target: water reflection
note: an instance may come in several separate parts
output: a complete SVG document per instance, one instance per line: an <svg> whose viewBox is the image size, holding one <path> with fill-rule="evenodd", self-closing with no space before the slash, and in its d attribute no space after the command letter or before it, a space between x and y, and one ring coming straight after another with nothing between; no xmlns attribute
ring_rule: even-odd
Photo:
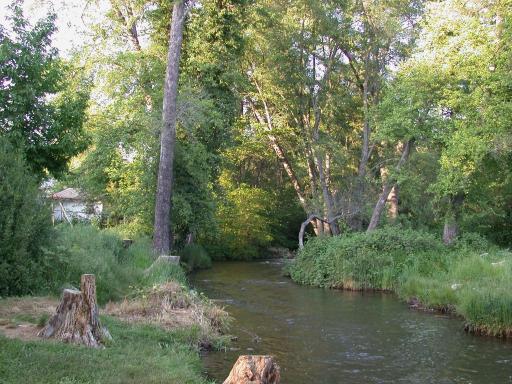
<svg viewBox="0 0 512 384"><path fill-rule="evenodd" d="M282 276L280 262L260 262L256 263L217 263L213 269L199 272L193 276L192 283L210 297L219 300L236 320L231 333L239 337L230 351L208 353L203 357L208 374L221 383L239 354L271 354L276 357L282 371L282 383L302 384L319 383L331 384L390 383L512 383L512 343L490 338L470 337L463 332L461 320L410 310L392 295L379 293L342 292L299 286Z"/></svg>

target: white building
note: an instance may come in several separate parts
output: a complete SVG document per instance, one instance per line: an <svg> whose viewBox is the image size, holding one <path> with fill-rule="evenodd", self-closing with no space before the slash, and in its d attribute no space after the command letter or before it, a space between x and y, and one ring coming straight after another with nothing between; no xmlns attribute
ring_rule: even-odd
<svg viewBox="0 0 512 384"><path fill-rule="evenodd" d="M92 203L87 201L83 193L79 190L72 188L67 188L52 195L53 221L65 221L72 222L73 220L88 221L95 217L101 215L103 207L101 202Z"/></svg>

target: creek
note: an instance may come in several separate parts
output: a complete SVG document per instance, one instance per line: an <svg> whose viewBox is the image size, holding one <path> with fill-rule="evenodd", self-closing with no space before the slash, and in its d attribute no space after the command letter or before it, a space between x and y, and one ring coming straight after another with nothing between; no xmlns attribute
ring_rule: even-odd
<svg viewBox="0 0 512 384"><path fill-rule="evenodd" d="M223 306L235 318L230 333L238 337L227 351L204 353L203 362L208 375L219 383L225 379L238 356L242 354L272 354L281 368L281 384L394 383L472 383L493 384L512 383L512 342L493 338L468 335L463 330L463 320L454 317L412 310L404 303L391 294L375 292L356 292L329 290L298 285L282 275L283 261L273 260L260 262L230 262L216 263L212 269L199 271L191 277L192 285Z"/></svg>

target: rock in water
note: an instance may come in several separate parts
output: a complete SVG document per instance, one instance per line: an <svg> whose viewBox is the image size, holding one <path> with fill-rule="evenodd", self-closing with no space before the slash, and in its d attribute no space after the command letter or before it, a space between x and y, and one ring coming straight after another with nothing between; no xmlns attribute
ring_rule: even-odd
<svg viewBox="0 0 512 384"><path fill-rule="evenodd" d="M85 274L81 278L80 291L71 289L64 289L61 301L55 313L48 323L37 335L43 338L53 338L67 342L75 343L97 348L102 346L105 341L112 339L107 329L101 326L96 299L95 275Z"/></svg>
<svg viewBox="0 0 512 384"><path fill-rule="evenodd" d="M243 355L238 358L228 377L223 384L279 384L280 380L280 369L274 360L272 356L256 355Z"/></svg>

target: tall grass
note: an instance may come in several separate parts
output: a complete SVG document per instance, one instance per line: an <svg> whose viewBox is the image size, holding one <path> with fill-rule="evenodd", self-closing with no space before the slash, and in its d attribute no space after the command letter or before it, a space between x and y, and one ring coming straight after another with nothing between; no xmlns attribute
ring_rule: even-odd
<svg viewBox="0 0 512 384"><path fill-rule="evenodd" d="M478 235L468 234L459 240L457 244L451 247L445 247L437 237L425 232L392 228L383 228L368 234L359 233L333 238L319 238L310 240L294 262L288 266L288 271L293 280L299 283L331 288L393 290L404 300L413 300L421 303L425 307L454 312L464 317L467 322L467 329L479 333L501 336L512 336L512 253L494 247Z"/></svg>
<svg viewBox="0 0 512 384"><path fill-rule="evenodd" d="M137 288L165 283L170 280L177 281L182 284L186 284L186 276L181 266L162 264L148 270L156 258L152 250L150 240L144 238L136 239L132 245L126 248L123 245L122 238L114 231L102 230L90 225L63 225L56 228L52 247L44 251L52 254L52 260L58 260L54 265L47 266L51 271L52 279L45 288L51 292L59 293L62 288L77 285L82 274L91 273L96 275L97 293L99 303L118 300Z"/></svg>

